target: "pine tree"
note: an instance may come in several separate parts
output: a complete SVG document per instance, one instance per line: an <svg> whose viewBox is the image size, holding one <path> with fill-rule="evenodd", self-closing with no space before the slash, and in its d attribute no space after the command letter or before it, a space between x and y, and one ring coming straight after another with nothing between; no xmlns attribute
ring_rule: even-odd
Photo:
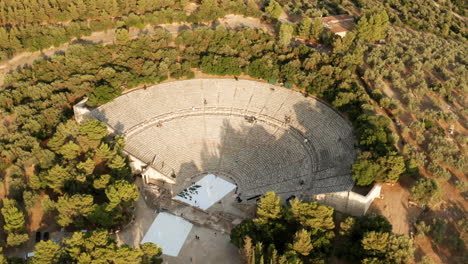
<svg viewBox="0 0 468 264"><path fill-rule="evenodd" d="M116 32L115 36L115 40L116 44L120 45L124 45L128 44L131 39L130 36L129 31L125 29L118 29Z"/></svg>
<svg viewBox="0 0 468 264"><path fill-rule="evenodd" d="M280 218L281 216L281 204L280 197L276 196L274 192L267 192L264 197L262 197L258 203L257 213L258 217L253 221L256 223L261 225L268 224L271 220L275 220Z"/></svg>
<svg viewBox="0 0 468 264"><path fill-rule="evenodd" d="M304 229L301 229L295 233L294 240L291 248L297 253L304 256L308 256L312 250L313 246L311 242L311 233Z"/></svg>
<svg viewBox="0 0 468 264"><path fill-rule="evenodd" d="M16 233L12 233L7 236L6 242L7 246L14 247L18 246L28 241L29 239L29 238L28 234L24 233L19 233L21 234Z"/></svg>
<svg viewBox="0 0 468 264"><path fill-rule="evenodd" d="M291 39L293 35L294 29L292 25L288 23L281 23L279 29L279 38L278 42L280 46L284 47L289 46Z"/></svg>
<svg viewBox="0 0 468 264"><path fill-rule="evenodd" d="M315 40L320 40L322 34L324 30L324 27L320 18L314 18L311 26L310 33L310 39Z"/></svg>
<svg viewBox="0 0 468 264"><path fill-rule="evenodd" d="M60 247L59 245L58 245L54 242L50 240L46 241L41 241L35 245L34 255L32 259L32 264L52 264L59 263Z"/></svg>
<svg viewBox="0 0 468 264"><path fill-rule="evenodd" d="M363 249L367 251L369 255L370 254L376 256L374 255L384 254L386 251L388 246L388 242L390 234L388 233L378 232L372 231L367 233L366 233L364 237L361 242L362 244Z"/></svg>
<svg viewBox="0 0 468 264"><path fill-rule="evenodd" d="M85 172L87 176L88 175L91 175L93 172L95 168L95 162L90 158L89 157L86 161L78 163L77 168Z"/></svg>
<svg viewBox="0 0 468 264"><path fill-rule="evenodd" d="M103 174L105 175L100 175L99 178L95 179L93 182L93 187L96 189L103 189L107 188L107 186L110 181L111 176L107 174Z"/></svg>
<svg viewBox="0 0 468 264"><path fill-rule="evenodd" d="M388 241L388 246L386 255L385 260L391 263L402 264L411 262L414 258L414 253L415 249L412 240L408 236L404 235L396 234L392 234Z"/></svg>
<svg viewBox="0 0 468 264"><path fill-rule="evenodd" d="M331 230L335 227L333 220L333 208L323 205L322 205L317 202L308 203L304 202L300 202L297 198L291 201L291 210L294 216L299 222L302 226L308 228L313 231L326 231Z"/></svg>
<svg viewBox="0 0 468 264"><path fill-rule="evenodd" d="M281 6L274 0L270 0L269 4L268 5L265 9L265 13L266 12L268 17L275 19L277 19L281 16L282 10Z"/></svg>
<svg viewBox="0 0 468 264"><path fill-rule="evenodd" d="M299 27L299 32L298 32L301 37L308 38L310 37L311 28L312 24L312 19L308 17L305 17L301 22L301 23Z"/></svg>
<svg viewBox="0 0 468 264"><path fill-rule="evenodd" d="M252 241L252 239L248 236L247 235L244 239L244 245L242 249L243 256L244 256L247 263L248 264L250 264L252 259L252 255L254 254L254 247Z"/></svg>
<svg viewBox="0 0 468 264"><path fill-rule="evenodd" d="M98 141L107 136L108 135L108 131L105 123L102 122L97 120L90 120L80 125L79 130L80 134L83 134L87 136L90 140L94 141Z"/></svg>
<svg viewBox="0 0 468 264"><path fill-rule="evenodd" d="M126 162L125 158L119 155L115 155L111 162L108 166L113 169L118 169L122 168L126 166Z"/></svg>
<svg viewBox="0 0 468 264"><path fill-rule="evenodd" d="M4 219L4 223L5 223L3 228L7 234L10 234L24 231L25 223L25 218L23 212L20 211L17 206L15 201L11 199L3 199L3 207L1 210Z"/></svg>
<svg viewBox="0 0 468 264"><path fill-rule="evenodd" d="M101 160L111 159L114 157L115 153L116 152L112 151L108 144L104 143L101 143L101 144L97 150L96 153L96 157Z"/></svg>
<svg viewBox="0 0 468 264"><path fill-rule="evenodd" d="M107 208L108 212L112 210L116 207L123 204L124 206L134 201L138 200L139 195L137 187L133 184L123 180L120 180L115 183L107 187L105 191L106 195L110 202Z"/></svg>
<svg viewBox="0 0 468 264"><path fill-rule="evenodd" d="M115 259L113 263L118 264L141 263L142 261L143 253L140 249L136 248L136 249L126 246L121 246L123 247L118 248L115 253Z"/></svg>
<svg viewBox="0 0 468 264"><path fill-rule="evenodd" d="M69 142L62 146L58 152L60 154L64 157L63 158L70 160L76 159L81 150L79 146L73 142L71 141L69 141Z"/></svg>
<svg viewBox="0 0 468 264"><path fill-rule="evenodd" d="M160 257L162 254L162 249L152 243L148 242L143 244L140 247L144 255L143 254L143 259L142 264L158 264L162 263L162 259Z"/></svg>
<svg viewBox="0 0 468 264"><path fill-rule="evenodd" d="M62 189L64 185L67 180L72 179L72 177L68 170L56 164L53 168L49 169L47 173L43 176L42 181L50 188L55 192L58 193L62 193Z"/></svg>
<svg viewBox="0 0 468 264"><path fill-rule="evenodd" d="M4 248L0 247L0 264L7 264L7 260L5 256L3 254L3 249Z"/></svg>
<svg viewBox="0 0 468 264"><path fill-rule="evenodd" d="M0 27L0 50L3 49L9 49L10 47L9 35L7 31L4 27Z"/></svg>
<svg viewBox="0 0 468 264"><path fill-rule="evenodd" d="M76 194L72 196L66 195L59 197L57 202L55 206L58 212L57 223L61 226L67 226L73 223L80 225L81 223L82 217L86 217L90 215L94 209L93 197L90 195L86 195Z"/></svg>

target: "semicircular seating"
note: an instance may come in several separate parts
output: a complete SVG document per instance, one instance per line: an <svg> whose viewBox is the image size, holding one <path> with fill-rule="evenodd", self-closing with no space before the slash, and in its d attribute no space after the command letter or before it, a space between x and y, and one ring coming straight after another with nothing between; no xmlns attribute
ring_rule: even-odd
<svg viewBox="0 0 468 264"><path fill-rule="evenodd" d="M223 79L195 79L164 83L127 93L104 105L91 111L91 116L106 123L116 132L126 137L125 150L142 161L151 164L163 174L175 173L177 181L174 190L181 190L191 183L194 176L209 172L226 175L238 185L240 196L245 199L259 195L271 190L284 197L317 194L352 190L353 183L350 173L356 155L354 147L355 140L351 124L339 114L321 101L292 90L255 81Z"/></svg>

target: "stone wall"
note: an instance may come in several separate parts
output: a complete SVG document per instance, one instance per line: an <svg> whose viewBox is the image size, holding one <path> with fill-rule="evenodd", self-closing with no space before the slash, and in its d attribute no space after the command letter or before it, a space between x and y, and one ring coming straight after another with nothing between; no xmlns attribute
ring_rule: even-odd
<svg viewBox="0 0 468 264"><path fill-rule="evenodd" d="M75 120L79 123L86 121L91 111L89 109L86 105L86 103L88 100L88 98L86 96L84 99L79 102L75 105L73 107L74 114Z"/></svg>
<svg viewBox="0 0 468 264"><path fill-rule="evenodd" d="M313 196L313 199L320 202L324 204L332 207L341 212L349 214L355 216L361 216L365 214L375 198L380 196L381 185L375 184L368 194L365 196L351 191L347 192L341 192L322 194L317 195Z"/></svg>
<svg viewBox="0 0 468 264"><path fill-rule="evenodd" d="M152 181L160 181L172 184L175 184L175 180L171 178L164 175L155 169L139 159L132 155L126 152L125 152L128 156L130 160L130 166L133 172L136 173L141 173L144 183L148 183Z"/></svg>

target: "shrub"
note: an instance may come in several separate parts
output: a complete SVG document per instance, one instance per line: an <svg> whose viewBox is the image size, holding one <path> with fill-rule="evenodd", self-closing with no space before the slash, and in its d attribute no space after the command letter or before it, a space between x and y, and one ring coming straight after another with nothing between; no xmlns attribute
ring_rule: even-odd
<svg viewBox="0 0 468 264"><path fill-rule="evenodd" d="M430 230L431 230L431 226L426 224L424 221L421 221L415 225L417 235L421 235L421 236L429 234Z"/></svg>
<svg viewBox="0 0 468 264"><path fill-rule="evenodd" d="M435 242L439 244L440 243L445 239L445 236L447 228L447 221L445 220L437 219L433 219L433 221L431 225L430 224L430 229L431 229L429 233L431 237L434 241Z"/></svg>
<svg viewBox="0 0 468 264"><path fill-rule="evenodd" d="M436 178L444 180L449 180L451 177L451 173L446 169L440 166L437 162L433 161L429 164L428 168L429 172L433 174Z"/></svg>
<svg viewBox="0 0 468 264"><path fill-rule="evenodd" d="M424 178L420 178L422 179L417 180L413 187L411 189L411 194L413 198L423 205L426 205L437 202L441 199L442 193L441 187L439 185L434 179Z"/></svg>

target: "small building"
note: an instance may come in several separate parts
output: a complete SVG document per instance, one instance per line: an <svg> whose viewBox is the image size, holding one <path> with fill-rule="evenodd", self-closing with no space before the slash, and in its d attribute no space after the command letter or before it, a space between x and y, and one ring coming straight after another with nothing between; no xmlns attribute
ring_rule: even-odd
<svg viewBox="0 0 468 264"><path fill-rule="evenodd" d="M350 15L337 15L335 16L331 16L323 17L321 18L323 26L335 34L341 36L339 37L344 37L346 34L354 29L356 25L354 19L354 17Z"/></svg>

